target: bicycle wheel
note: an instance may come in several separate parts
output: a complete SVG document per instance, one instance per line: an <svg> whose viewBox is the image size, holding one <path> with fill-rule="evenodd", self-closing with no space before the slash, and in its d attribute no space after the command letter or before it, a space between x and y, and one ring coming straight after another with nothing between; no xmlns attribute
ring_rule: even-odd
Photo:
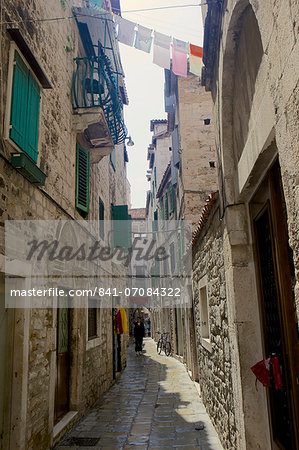
<svg viewBox="0 0 299 450"><path fill-rule="evenodd" d="M170 342L167 341L165 344L164 351L165 349L165 354L166 356L170 356L171 352L171 346Z"/></svg>
<svg viewBox="0 0 299 450"><path fill-rule="evenodd" d="M160 338L157 343L157 353L160 354L161 354L163 343L162 339Z"/></svg>

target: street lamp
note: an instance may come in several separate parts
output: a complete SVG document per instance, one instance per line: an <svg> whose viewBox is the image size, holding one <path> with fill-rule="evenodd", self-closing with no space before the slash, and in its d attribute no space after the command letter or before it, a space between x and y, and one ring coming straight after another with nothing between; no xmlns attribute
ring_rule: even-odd
<svg viewBox="0 0 299 450"><path fill-rule="evenodd" d="M127 146L134 146L134 142L131 137L131 136L127 137L124 139L128 139Z"/></svg>

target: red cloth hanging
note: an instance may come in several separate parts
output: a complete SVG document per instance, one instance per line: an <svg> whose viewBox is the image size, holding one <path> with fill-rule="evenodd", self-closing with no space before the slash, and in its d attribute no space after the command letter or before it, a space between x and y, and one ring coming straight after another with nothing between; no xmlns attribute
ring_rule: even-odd
<svg viewBox="0 0 299 450"><path fill-rule="evenodd" d="M116 317L115 315L116 321L116 333L119 334L123 334L123 330L122 323L121 313L119 309L116 313Z"/></svg>
<svg viewBox="0 0 299 450"><path fill-rule="evenodd" d="M279 360L277 356L271 358L273 374L274 379L275 387L276 390L284 388L283 387L283 385L282 380L280 367Z"/></svg>
<svg viewBox="0 0 299 450"><path fill-rule="evenodd" d="M271 378L270 369L271 358L267 358L269 359L264 359L260 361L253 366L251 368L256 377L265 387L269 387Z"/></svg>

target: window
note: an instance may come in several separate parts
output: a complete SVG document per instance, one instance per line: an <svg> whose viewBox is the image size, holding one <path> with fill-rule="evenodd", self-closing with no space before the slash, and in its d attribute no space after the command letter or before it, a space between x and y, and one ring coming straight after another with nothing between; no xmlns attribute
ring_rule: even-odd
<svg viewBox="0 0 299 450"><path fill-rule="evenodd" d="M113 235L112 233L113 239L113 247L121 247L128 248L132 246L132 223L131 216L128 212L128 205L111 205L112 227Z"/></svg>
<svg viewBox="0 0 299 450"><path fill-rule="evenodd" d="M169 211L170 213L174 212L175 208L175 199L176 199L175 195L175 191L172 183L171 182L169 187L170 203L170 209Z"/></svg>
<svg viewBox="0 0 299 450"><path fill-rule="evenodd" d="M168 200L168 196L166 193L164 197L165 207L164 209L165 213L165 220L168 220L169 219L169 215Z"/></svg>
<svg viewBox="0 0 299 450"><path fill-rule="evenodd" d="M104 204L100 197L99 200L99 234L102 240L103 238L104 240Z"/></svg>
<svg viewBox="0 0 299 450"><path fill-rule="evenodd" d="M158 210L154 211L154 221L152 223L152 231L157 231L158 229L158 211L156 211Z"/></svg>
<svg viewBox="0 0 299 450"><path fill-rule="evenodd" d="M19 148L29 155L36 164L38 155L39 110L40 108L40 88L33 74L24 61L19 52L15 49L14 54L14 61L12 85L11 104L9 128L9 137Z"/></svg>
<svg viewBox="0 0 299 450"><path fill-rule="evenodd" d="M210 341L210 335L209 312L209 304L208 300L207 281L207 275L199 281L199 291L200 313L200 325L201 343L207 350L211 351L212 349Z"/></svg>
<svg viewBox="0 0 299 450"><path fill-rule="evenodd" d="M89 195L90 177L90 173L89 164L90 156L89 152L81 147L77 143L76 160L76 207L82 216L85 217L87 216L89 208Z"/></svg>
<svg viewBox="0 0 299 450"><path fill-rule="evenodd" d="M164 207L164 199L162 196L160 203L160 214L162 222L164 222L165 218Z"/></svg>
<svg viewBox="0 0 299 450"><path fill-rule="evenodd" d="M97 308L88 308L88 341L97 337Z"/></svg>
<svg viewBox="0 0 299 450"><path fill-rule="evenodd" d="M170 245L170 249L171 265L171 272L173 276L175 269L175 250L173 241Z"/></svg>
<svg viewBox="0 0 299 450"><path fill-rule="evenodd" d="M157 180L156 167L154 169L154 179L155 187L157 187Z"/></svg>

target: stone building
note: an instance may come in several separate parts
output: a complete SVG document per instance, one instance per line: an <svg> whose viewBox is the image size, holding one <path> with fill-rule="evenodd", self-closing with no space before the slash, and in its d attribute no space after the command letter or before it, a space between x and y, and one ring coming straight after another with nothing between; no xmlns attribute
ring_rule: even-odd
<svg viewBox="0 0 299 450"><path fill-rule="evenodd" d="M150 184L149 195L149 201L147 211L147 215L150 221L158 220L156 193L162 179L165 170L171 158L171 136L168 129L168 124L166 119L155 119L150 121L150 130L153 134L152 139L152 143L148 146L147 159L149 162L149 169L146 176Z"/></svg>
<svg viewBox="0 0 299 450"><path fill-rule="evenodd" d="M216 157L212 113L212 100L210 96L201 85L200 78L189 73L186 78L176 76L170 70L165 70L165 109L168 115L167 129L171 136L171 154L170 161L164 161L164 173L160 182L157 186L154 203L157 210L156 218L161 226L166 223L165 227L174 223L177 228L183 228L184 222L195 228L203 208L209 195L217 189ZM156 309L153 315L152 330L169 331L173 355L185 363L193 378L198 379L198 366L196 357L194 319L192 308L184 306L184 298L175 308ZM174 251L172 265L174 269L180 272L184 270L182 261L187 248L187 232L179 231L177 237L177 242L173 242ZM162 275L164 269L160 266L160 272Z"/></svg>
<svg viewBox="0 0 299 450"><path fill-rule="evenodd" d="M298 373L299 364L298 317L298 159L298 80L298 3L291 0L288 4L272 1L227 0L216 3L211 1L203 8L205 32L204 40L202 84L211 92L214 103L213 117L218 157L219 198L210 204L208 216L196 234L194 245L194 290L198 329L197 349L202 395L225 448L247 449L298 449L299 411ZM278 357L282 380L282 388L276 390L272 380L270 387L265 387L257 381L250 368L262 358Z"/></svg>
<svg viewBox="0 0 299 450"><path fill-rule="evenodd" d="M228 325L228 309L226 291L226 283L223 246L223 235L224 225L219 219L219 194L215 191L210 197L204 208L198 225L194 232L192 242L193 264L193 301L195 330L196 338L195 342L196 346L198 377L201 389L201 396L209 414L213 419L222 442L226 448L237 448L237 435L232 380L232 349L230 343L230 333Z"/></svg>
<svg viewBox="0 0 299 450"><path fill-rule="evenodd" d="M72 223L93 223L92 236L104 243L109 240L107 223L117 216L118 207L127 208L126 154L124 145L125 131L123 120L123 105L128 103L111 11L118 2L105 0L102 5L105 10L92 10L88 8L89 2L74 0L29 3L22 0L11 2L4 0L1 5L1 56L0 160L1 268L1 299L0 320L1 324L0 379L0 449L22 449L51 448L62 435L96 400L112 383L125 361L126 335L121 336L116 348L116 339L112 323L113 308L89 307L89 297L82 297L82 308L65 308L61 297L53 299L58 308L15 309L5 308L5 276L18 278L20 273L5 254L4 241L4 226L9 230L11 220L59 220L63 224L57 236L62 241L77 240L72 234ZM101 95L109 95L109 102L103 106ZM32 268L23 264L21 269L30 275ZM64 282L63 287L67 293L71 286ZM104 46L103 36L110 45ZM84 79L82 69L86 69Z"/></svg>

